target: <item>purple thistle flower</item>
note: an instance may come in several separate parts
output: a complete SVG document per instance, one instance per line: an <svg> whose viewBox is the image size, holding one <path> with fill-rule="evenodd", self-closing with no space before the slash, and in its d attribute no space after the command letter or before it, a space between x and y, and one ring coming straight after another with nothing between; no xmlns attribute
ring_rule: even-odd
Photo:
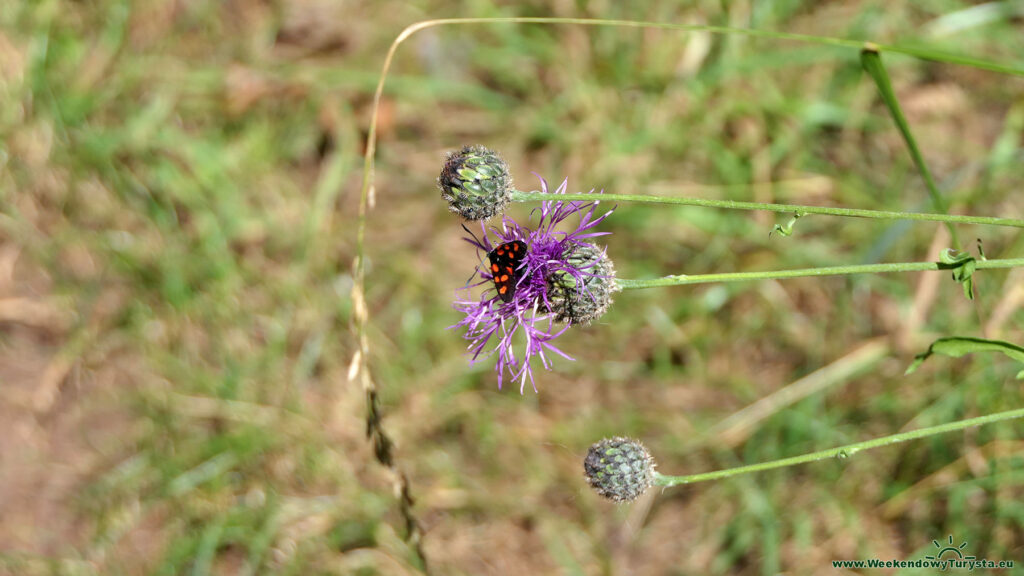
<svg viewBox="0 0 1024 576"><path fill-rule="evenodd" d="M604 250L585 240L611 233L593 231L615 208L595 218L594 213L598 202L549 200L532 212L541 214L536 230L530 230L504 215L500 228L482 226L482 241L474 237L464 239L487 255L503 244L515 241L525 242L527 249L516 270L516 281L511 299L505 303L493 288L484 289L478 300L470 299L469 288L486 284L493 286L494 277L489 270L478 270L480 281L459 291L466 293L453 304L466 317L451 328L465 327L473 364L497 352L496 370L500 389L507 373L513 381L519 378L521 394L528 378L536 391L531 365L532 358L537 357L545 368L551 370L549 352L573 360L552 343L575 323L587 323L601 315L611 302L611 293L616 290L613 267ZM555 229L575 213L580 216L574 230L566 232ZM521 355L517 354L513 342L520 332L527 343ZM553 194L562 194L567 191L567 178ZM498 340L496 347L484 353L492 337ZM540 176L542 193L549 193L547 182Z"/></svg>

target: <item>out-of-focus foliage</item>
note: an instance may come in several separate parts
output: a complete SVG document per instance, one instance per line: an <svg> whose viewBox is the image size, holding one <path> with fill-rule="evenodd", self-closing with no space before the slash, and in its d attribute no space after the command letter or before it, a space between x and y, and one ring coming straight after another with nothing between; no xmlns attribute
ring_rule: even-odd
<svg viewBox="0 0 1024 576"><path fill-rule="evenodd" d="M1021 425L1010 423L885 449L851 458L647 495L633 506L612 506L591 493L581 471L588 445L610 435L641 438L667 473L687 473L765 460L1024 405L1015 363L992 354L932 362L904 378L905 366L936 337L953 333L1024 342L1021 272L978 271L971 302L947 273L798 280L624 292L600 322L568 334L564 344L578 359L541 374L540 395L498 392L489 366L468 367L451 300L479 261L434 185L446 152L477 142L502 152L522 190L537 187L531 172L589 189L927 211L932 204L899 134L854 52L777 40L647 30L504 24L436 28L418 33L400 48L382 105L375 206L367 230L371 358L398 461L411 483L429 560L438 574L748 574L824 572L832 559L921 558L950 533L978 557L1017 560L1024 543ZM0 531L3 569L18 573L414 574L390 482L364 439L364 392L345 378L353 348L350 293L361 164L373 90L388 45L405 26L420 19L461 16L569 16L703 23L932 46L1022 65L1019 15L951 0L919 2L626 2L354 1L6 0L0 12ZM940 225L802 218L790 237L769 233L787 217L711 210L621 205L609 221L609 253L622 277L933 259L950 243ZM963 67L886 56L893 87L942 193L956 212L1020 217L1024 80ZM1002 229L959 227L962 239L982 238L989 258L1024 255L1024 235Z"/></svg>

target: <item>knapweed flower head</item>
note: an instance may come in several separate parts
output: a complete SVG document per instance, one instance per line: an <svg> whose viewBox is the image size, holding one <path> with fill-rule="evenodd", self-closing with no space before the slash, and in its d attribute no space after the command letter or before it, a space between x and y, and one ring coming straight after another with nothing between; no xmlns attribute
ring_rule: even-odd
<svg viewBox="0 0 1024 576"><path fill-rule="evenodd" d="M590 273L582 276L582 285L576 276L561 270L554 271L548 278L548 304L546 308L554 314L556 321L570 323L581 323L588 324L603 315L611 305L613 292L618 290L618 285L608 279L615 279L614 266L604 250L590 244L575 244L568 247L563 255L564 260L572 269L586 270Z"/></svg>
<svg viewBox="0 0 1024 576"><path fill-rule="evenodd" d="M489 266L479 271L480 281L464 289L465 296L456 300L454 307L466 315L455 327L464 327L473 363L496 354L499 389L505 376L520 381L521 394L528 379L536 392L531 363L537 357L546 369L550 369L549 352L572 360L552 343L575 323L590 323L607 310L616 287L613 268L604 250L587 240L609 233L593 231L613 210L594 217L598 202L568 202L554 199L544 202L533 214L541 214L537 227L530 229L505 216L500 227L482 227L482 239L471 237L465 239L489 257ZM575 214L579 217L573 230L564 231L557 228ZM489 285L476 300L469 298L469 289L481 285ZM566 179L552 195L565 194L568 184ZM525 340L525 348L517 353L515 346L517 340ZM547 182L541 177L541 192L549 193ZM493 340L497 340L493 348L487 347Z"/></svg>
<svg viewBox="0 0 1024 576"><path fill-rule="evenodd" d="M591 446L584 461L585 478L598 494L614 502L625 502L637 499L653 484L655 463L649 451L638 441L620 437L616 437L609 439L605 439Z"/></svg>
<svg viewBox="0 0 1024 576"><path fill-rule="evenodd" d="M503 212L509 201L512 190L512 180L507 163L495 152L482 146L465 146L458 152L453 152L449 154L437 182L442 196L448 202L450 211L457 213L467 220L485 220L499 213Z"/></svg>

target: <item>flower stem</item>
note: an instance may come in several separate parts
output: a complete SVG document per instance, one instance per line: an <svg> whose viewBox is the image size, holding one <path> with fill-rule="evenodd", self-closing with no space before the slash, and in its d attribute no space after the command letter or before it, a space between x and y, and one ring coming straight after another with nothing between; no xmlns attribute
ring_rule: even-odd
<svg viewBox="0 0 1024 576"><path fill-rule="evenodd" d="M753 272L721 273L690 275L678 275L646 280L624 279L615 280L621 289L634 289L721 282L794 278L802 277L844 275L853 274L921 271L951 270L958 266L934 262L907 262L905 263L891 263L841 266ZM1005 259L975 260L976 269L990 269L1024 267L1024 258Z"/></svg>
<svg viewBox="0 0 1024 576"><path fill-rule="evenodd" d="M1024 417L1024 409L1017 409L906 432L788 458L767 462L704 473L682 476L672 476L655 473L654 484L660 486L673 486L725 478L737 475L785 467L833 458L844 459L861 451L923 438L931 436L1002 421Z"/></svg>
<svg viewBox="0 0 1024 576"><path fill-rule="evenodd" d="M604 193L567 193L558 195L558 200L577 201L594 201L637 202L745 210L760 210L804 215L815 214L888 220L908 220L1002 226L1024 228L1024 219L1005 218L980 216L954 215L891 211L785 204L778 204L682 197ZM515 202L527 202L552 200L551 195L538 192L514 191L510 199Z"/></svg>

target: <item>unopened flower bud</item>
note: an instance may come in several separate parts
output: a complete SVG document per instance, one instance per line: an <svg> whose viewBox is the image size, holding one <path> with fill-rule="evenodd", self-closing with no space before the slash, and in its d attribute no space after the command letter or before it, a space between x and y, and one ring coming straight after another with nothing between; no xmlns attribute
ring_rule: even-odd
<svg viewBox="0 0 1024 576"><path fill-rule="evenodd" d="M448 203L451 211L459 214L467 220L484 220L502 212L509 201L512 190L512 179L507 164L497 153L482 146L465 146L458 152L449 153L437 182L442 196Z"/></svg>
<svg viewBox="0 0 1024 576"><path fill-rule="evenodd" d="M584 462L585 474L588 482L598 494L614 502L625 502L637 499L653 484L655 464L653 458L644 446L637 441L625 438L617 437L609 439L605 439L591 446Z"/></svg>

